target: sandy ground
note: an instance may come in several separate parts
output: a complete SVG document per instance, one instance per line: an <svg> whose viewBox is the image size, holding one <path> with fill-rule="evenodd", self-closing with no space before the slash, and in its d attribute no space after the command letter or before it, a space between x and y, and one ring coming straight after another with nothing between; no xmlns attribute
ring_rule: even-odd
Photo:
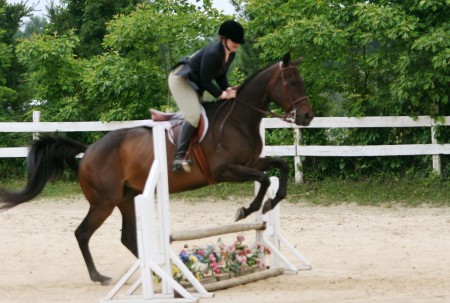
<svg viewBox="0 0 450 303"><path fill-rule="evenodd" d="M305 203L293 204L284 203L282 207L282 227L284 235L313 265L312 270L300 272L296 275L284 275L222 291L217 291L213 299L201 299L200 303L251 302L265 303L280 302L284 303L311 302L409 302L450 302L450 208L378 208L349 205L326 207L314 207ZM98 302L113 286L103 287L90 281L73 232L87 212L87 203L81 198L63 201L42 200L29 203L0 214L0 302L16 303L23 302ZM91 239L91 248L99 271L114 278L114 284L136 259L120 244L120 212L115 212ZM231 223L236 209L248 202L242 201L188 203L180 201L171 201L173 228L217 225L221 223ZM206 240L205 245L215 240Z"/></svg>

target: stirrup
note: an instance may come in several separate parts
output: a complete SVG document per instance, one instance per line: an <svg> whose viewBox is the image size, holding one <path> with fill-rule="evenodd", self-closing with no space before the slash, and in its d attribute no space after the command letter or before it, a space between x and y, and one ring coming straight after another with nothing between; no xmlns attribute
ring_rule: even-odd
<svg viewBox="0 0 450 303"><path fill-rule="evenodd" d="M190 165L191 161L189 160L174 160L172 167L172 171L175 172L179 172L183 171L189 173L191 172L191 167Z"/></svg>

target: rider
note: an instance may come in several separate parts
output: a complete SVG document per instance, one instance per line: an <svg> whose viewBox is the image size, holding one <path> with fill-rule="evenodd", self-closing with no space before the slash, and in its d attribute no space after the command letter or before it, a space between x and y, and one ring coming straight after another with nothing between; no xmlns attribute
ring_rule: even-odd
<svg viewBox="0 0 450 303"><path fill-rule="evenodd" d="M173 171L190 171L189 163L185 158L186 153L189 146L191 137L197 128L201 114L201 102L203 94L205 90L210 93L213 97L224 100L233 99L236 97L236 90L230 87L227 77L227 73L230 65L234 60L236 52L240 45L244 43L244 30L241 24L233 20L228 20L221 24L218 31L219 41L214 42L204 47L189 57L179 62L169 74L168 82L170 90L180 110L184 115L185 119L181 126L177 140L175 157L172 168Z"/></svg>

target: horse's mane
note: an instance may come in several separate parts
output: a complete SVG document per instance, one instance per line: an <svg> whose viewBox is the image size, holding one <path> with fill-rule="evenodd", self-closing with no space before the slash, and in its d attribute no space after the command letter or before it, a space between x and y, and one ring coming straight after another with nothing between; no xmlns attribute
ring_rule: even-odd
<svg viewBox="0 0 450 303"><path fill-rule="evenodd" d="M243 84L239 86L237 93L238 93L244 89L253 79L254 78L260 73L273 65L274 64L270 64L262 68L255 72L246 79Z"/></svg>

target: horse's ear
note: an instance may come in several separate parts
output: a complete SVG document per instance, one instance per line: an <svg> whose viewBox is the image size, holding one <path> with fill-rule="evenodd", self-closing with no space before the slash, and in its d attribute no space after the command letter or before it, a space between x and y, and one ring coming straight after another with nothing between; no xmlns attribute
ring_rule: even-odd
<svg viewBox="0 0 450 303"><path fill-rule="evenodd" d="M283 61L283 66L288 66L290 64L291 60L291 54L292 53L288 52L283 56L282 63Z"/></svg>
<svg viewBox="0 0 450 303"><path fill-rule="evenodd" d="M293 61L292 60L292 64L297 66L301 64L302 62L303 64L304 59L305 58L301 57L297 59Z"/></svg>

